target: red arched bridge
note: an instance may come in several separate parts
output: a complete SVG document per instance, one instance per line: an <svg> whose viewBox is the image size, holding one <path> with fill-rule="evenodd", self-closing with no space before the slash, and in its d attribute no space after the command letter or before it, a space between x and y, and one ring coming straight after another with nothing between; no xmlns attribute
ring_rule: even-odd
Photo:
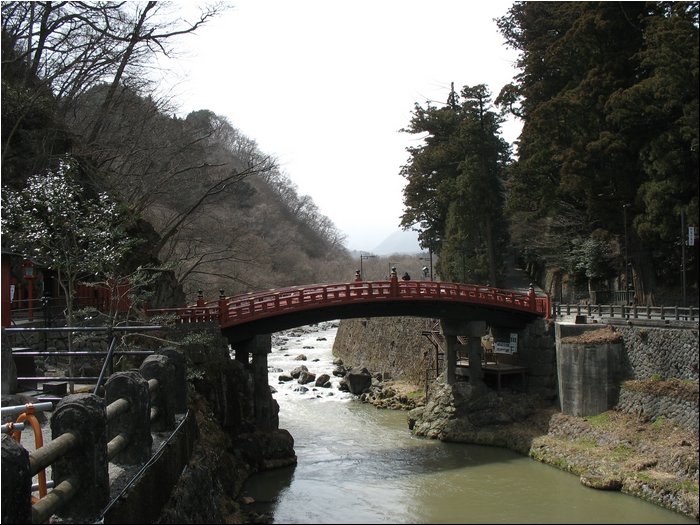
<svg viewBox="0 0 700 525"><path fill-rule="evenodd" d="M532 288L526 292L460 283L424 281L405 281L392 279L387 281L356 281L348 283L306 285L253 292L206 301L200 297L196 305L178 308L148 310L149 315L162 314L174 314L183 323L218 322L224 335L231 341L247 339L256 335L276 332L298 326L335 319L392 316L409 316L471 320L482 320L488 323L517 328L538 317L549 317L550 307L549 296L538 297Z"/></svg>

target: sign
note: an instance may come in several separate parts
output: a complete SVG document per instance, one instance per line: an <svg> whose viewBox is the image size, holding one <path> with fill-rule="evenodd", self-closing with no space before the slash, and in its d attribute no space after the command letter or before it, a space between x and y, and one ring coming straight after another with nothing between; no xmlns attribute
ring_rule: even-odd
<svg viewBox="0 0 700 525"><path fill-rule="evenodd" d="M694 246L695 244L695 240L696 230L694 226L689 226L688 229L688 246Z"/></svg>
<svg viewBox="0 0 700 525"><path fill-rule="evenodd" d="M512 354L513 352L513 348L509 341L507 344L506 342L495 342L494 345L494 352L496 353L507 354Z"/></svg>

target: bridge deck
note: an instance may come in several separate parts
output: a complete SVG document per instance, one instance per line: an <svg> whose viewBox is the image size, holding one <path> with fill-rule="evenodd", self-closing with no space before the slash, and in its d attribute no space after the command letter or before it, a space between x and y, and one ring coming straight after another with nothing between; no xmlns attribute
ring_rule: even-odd
<svg viewBox="0 0 700 525"><path fill-rule="evenodd" d="M196 305L180 308L149 310L148 314L176 314L182 323L218 322L222 330L274 317L295 315L310 311L340 312L335 318L342 318L345 311L362 316L364 308L368 316L377 315L377 308L386 306L385 310L403 316L410 305L443 305L447 308L462 305L477 307L518 315L549 316L549 297L537 297L532 288L528 293L477 285L436 281L400 281L393 279L386 281L356 281L348 283L316 284L259 291L207 301L200 297Z"/></svg>

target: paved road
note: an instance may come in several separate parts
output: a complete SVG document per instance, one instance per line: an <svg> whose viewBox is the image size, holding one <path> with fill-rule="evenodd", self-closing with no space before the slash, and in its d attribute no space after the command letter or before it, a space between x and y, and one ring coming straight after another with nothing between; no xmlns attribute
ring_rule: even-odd
<svg viewBox="0 0 700 525"><path fill-rule="evenodd" d="M540 288L537 284L533 282L524 269L518 267L512 256L508 256L506 262L506 270L503 283L502 288L515 290L527 293L528 290L531 283L533 284L535 291L538 295L545 294L544 290Z"/></svg>

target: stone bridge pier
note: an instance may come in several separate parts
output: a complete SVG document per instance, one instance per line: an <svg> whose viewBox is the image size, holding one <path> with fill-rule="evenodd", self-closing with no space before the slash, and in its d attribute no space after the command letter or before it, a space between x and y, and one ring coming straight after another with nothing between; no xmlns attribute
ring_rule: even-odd
<svg viewBox="0 0 700 525"><path fill-rule="evenodd" d="M252 371L254 390L254 414L256 427L261 430L266 431L277 429L277 411L273 405L274 401L271 394L268 382L268 363L267 356L271 351L271 334L263 334L241 341L232 341L231 346L235 354L235 359L243 364Z"/></svg>
<svg viewBox="0 0 700 525"><path fill-rule="evenodd" d="M446 355L446 359L447 383L451 385L456 383L457 352L457 345L460 345L457 339L458 336L464 336L468 338L467 343L469 363L469 381L473 384L479 383L483 381L483 372L481 366L481 337L487 333L487 325L485 321L468 321L453 319L440 319L442 332L445 338L447 348Z"/></svg>

